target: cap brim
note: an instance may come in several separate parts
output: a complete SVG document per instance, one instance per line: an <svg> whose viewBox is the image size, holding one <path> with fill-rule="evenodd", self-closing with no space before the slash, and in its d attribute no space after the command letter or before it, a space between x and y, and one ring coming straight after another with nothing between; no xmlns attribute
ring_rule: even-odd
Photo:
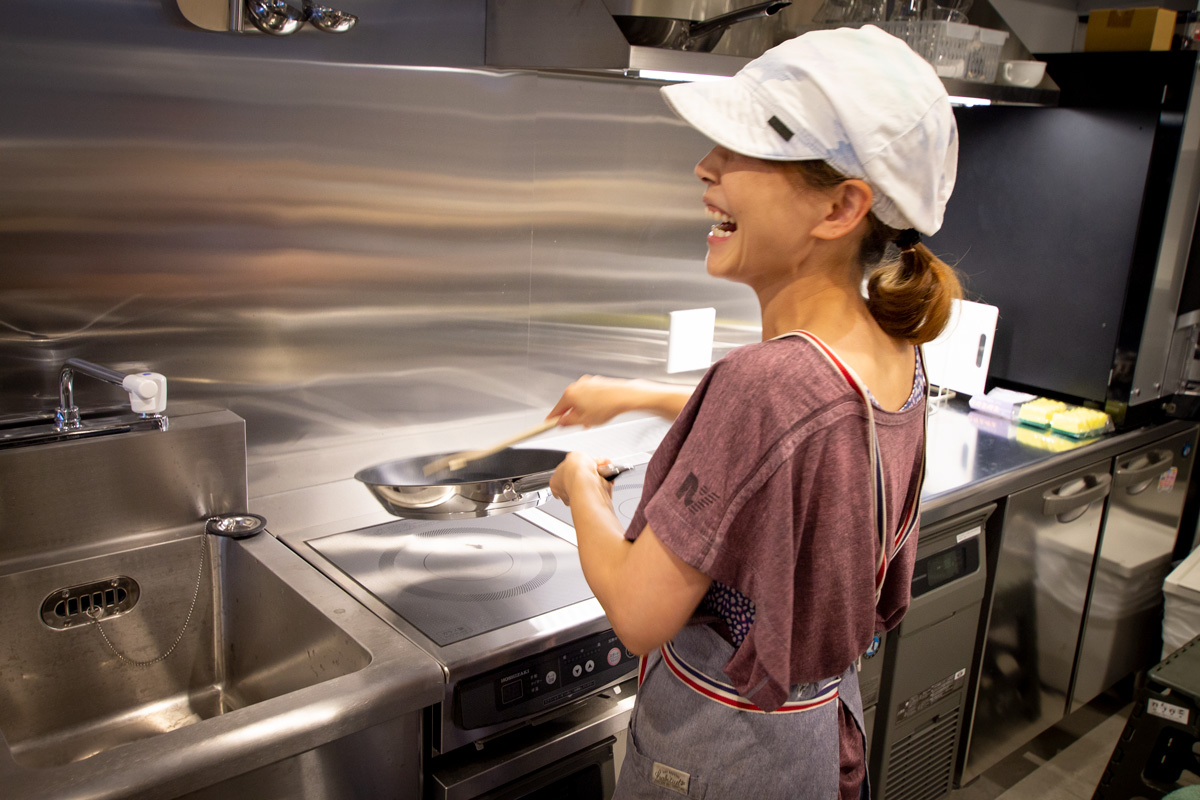
<svg viewBox="0 0 1200 800"><path fill-rule="evenodd" d="M808 138L803 131L792 131L793 139L789 140L769 123L772 114L746 85L735 77L724 80L674 84L660 89L664 99L675 114L717 144L743 155L768 160L797 160L820 159L824 150L804 144Z"/></svg>

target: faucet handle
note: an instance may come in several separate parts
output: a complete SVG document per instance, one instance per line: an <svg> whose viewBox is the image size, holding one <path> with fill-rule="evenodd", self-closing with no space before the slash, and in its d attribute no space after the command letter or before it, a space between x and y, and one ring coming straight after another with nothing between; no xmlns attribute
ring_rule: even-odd
<svg viewBox="0 0 1200 800"><path fill-rule="evenodd" d="M132 411L142 414L160 414L165 411L167 403L167 380L162 374L151 372L144 372L126 375L120 385L129 393Z"/></svg>

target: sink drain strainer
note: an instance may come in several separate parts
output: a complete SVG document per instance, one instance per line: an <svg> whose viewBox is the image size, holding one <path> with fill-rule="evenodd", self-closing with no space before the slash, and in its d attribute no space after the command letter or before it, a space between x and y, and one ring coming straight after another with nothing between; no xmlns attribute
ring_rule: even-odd
<svg viewBox="0 0 1200 800"><path fill-rule="evenodd" d="M90 625L95 627L112 653L122 662L131 666L146 667L161 662L173 653L180 643L195 611L204 574L209 535L215 535L240 539L255 535L265 529L266 521L263 517L251 514L225 514L208 519L202 534L199 538L199 562L193 594L187 614L177 636L167 650L153 659L137 660L123 654L110 639L100 622L129 612L140 597L140 588L134 579L122 576L56 590L42 602L41 617L46 626L59 630Z"/></svg>
<svg viewBox="0 0 1200 800"><path fill-rule="evenodd" d="M41 618L44 624L53 629L60 630L92 622L95 614L108 618L122 615L132 609L140 597L140 586L132 579L124 575L98 581L60 589L47 596L41 606Z"/></svg>

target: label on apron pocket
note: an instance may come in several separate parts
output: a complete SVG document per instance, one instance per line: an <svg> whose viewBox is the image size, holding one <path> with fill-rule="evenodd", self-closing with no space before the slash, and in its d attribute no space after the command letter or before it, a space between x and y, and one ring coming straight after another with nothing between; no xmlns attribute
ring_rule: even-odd
<svg viewBox="0 0 1200 800"><path fill-rule="evenodd" d="M689 790L690 774L653 761L651 778L653 783L662 787L682 794L687 795Z"/></svg>

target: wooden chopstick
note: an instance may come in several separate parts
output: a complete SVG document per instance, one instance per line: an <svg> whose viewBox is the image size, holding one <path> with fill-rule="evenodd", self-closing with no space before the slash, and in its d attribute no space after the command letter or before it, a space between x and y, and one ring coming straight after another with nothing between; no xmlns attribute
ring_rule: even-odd
<svg viewBox="0 0 1200 800"><path fill-rule="evenodd" d="M484 449L470 450L444 456L428 463L423 467L423 471L426 476L446 470L453 471L460 470L472 461L476 461L499 452L512 445L526 440L551 429L557 425L560 418L556 416L546 420L538 425Z"/></svg>

